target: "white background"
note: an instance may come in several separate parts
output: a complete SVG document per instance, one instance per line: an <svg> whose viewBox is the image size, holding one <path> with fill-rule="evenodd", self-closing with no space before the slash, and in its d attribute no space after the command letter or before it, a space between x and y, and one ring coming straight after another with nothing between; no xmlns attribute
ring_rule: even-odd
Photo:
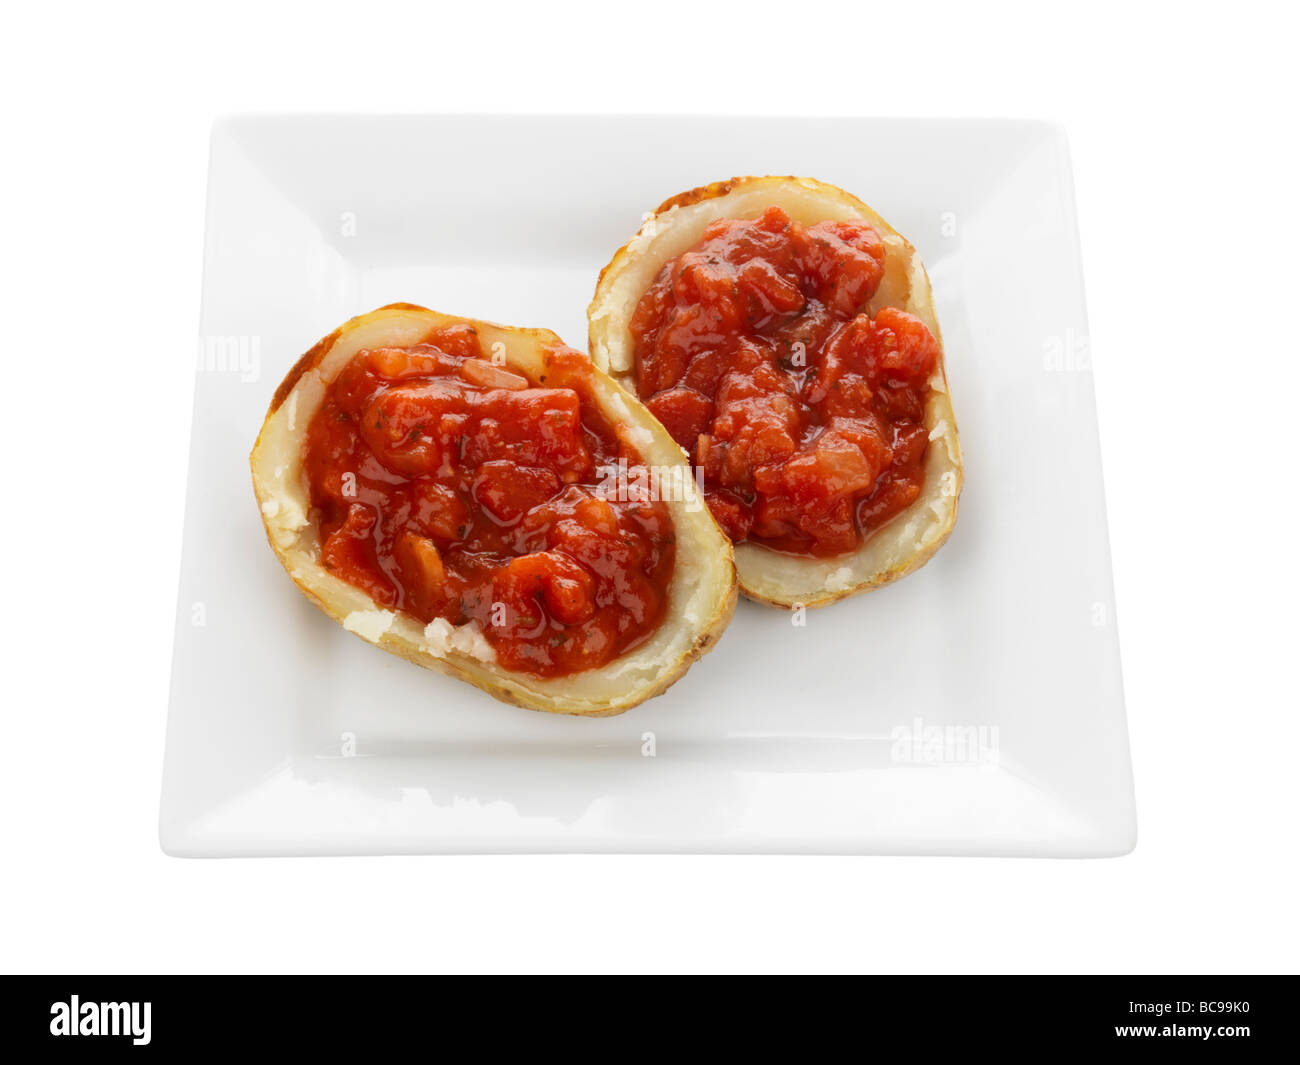
<svg viewBox="0 0 1300 1065"><path fill-rule="evenodd" d="M1037 5L768 5L534 5L329 4L276 7L264 1L198 7L121 5L9 10L1 65L4 354L4 731L0 967L20 971L301 971L476 970L1295 971L1298 724L1295 395L1300 348L1292 327L1297 288L1296 38L1279 5L1079 5L1072 15ZM159 852L156 823L198 314L207 133L217 114L261 110L672 112L1046 117L1064 122L1072 139L1139 811L1136 853L1111 861L604 857L178 861Z"/></svg>

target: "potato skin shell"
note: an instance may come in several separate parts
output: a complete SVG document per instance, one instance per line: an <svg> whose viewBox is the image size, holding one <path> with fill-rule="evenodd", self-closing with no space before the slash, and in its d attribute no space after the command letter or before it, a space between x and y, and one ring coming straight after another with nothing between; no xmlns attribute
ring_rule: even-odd
<svg viewBox="0 0 1300 1065"><path fill-rule="evenodd" d="M688 645L669 662L659 664L653 680L601 699L564 697L564 678L541 679L511 672L453 651L440 653L388 631L374 641L351 628L355 635L415 664L466 682L507 704L552 713L592 717L615 716L666 690L713 646L735 613L737 585L729 542L702 505L708 526L697 520L692 523L706 533L711 526L714 542L708 544L713 563L707 571L716 583L707 616L695 624ZM381 323L386 315L407 325L413 320L426 321L426 332L439 325L463 323L536 349L563 343L552 331L502 326L479 320L440 314L414 304L394 303L352 319L320 340L297 360L275 391L249 459L255 494L262 509L263 525L269 545L303 595L324 614L342 625L351 611L309 581L303 570L312 565L278 540L264 507L281 499L265 475L266 460L263 451L275 419L305 376L317 371L339 341L359 328ZM636 399L593 366L597 381L616 391L639 424L657 424ZM646 462L680 461L680 450L674 447L677 456L665 455L661 440L656 440L655 455L645 455ZM580 678L606 670L639 653L636 649L598 669L576 675ZM668 626L685 623L670 611L656 635ZM302 412L303 432L314 410Z"/></svg>
<svg viewBox="0 0 1300 1065"><path fill-rule="evenodd" d="M875 211L843 189L812 179L790 176L736 177L687 190L669 198L647 216L640 230L618 251L600 273L589 311L589 348L598 367L605 369L630 391L636 391L635 373L631 369L625 323L645 287L629 283L631 275L652 276L673 254L661 254L654 246L679 225L684 236L675 236L674 244L693 243L714 217L755 217L757 204L796 205L808 223L824 205L827 218L856 218L875 227L887 244L887 280L868 306L873 313L883 305L898 306L924 320L940 345L940 357L927 407L926 425L932 429L931 451L944 451L934 471L927 468L926 487L914 505L870 536L858 550L843 557L855 571L848 580L821 580L837 560L807 560L807 564L755 544L736 544L736 562L742 595L776 608L818 607L889 584L923 566L948 539L955 524L964 476L960 444L949 394L942 334L934 311L929 278L916 250ZM929 506L938 515L909 546L904 539L911 528L909 516L921 516ZM882 550L892 539L899 541L897 550ZM878 564L870 565L868 556L879 556Z"/></svg>

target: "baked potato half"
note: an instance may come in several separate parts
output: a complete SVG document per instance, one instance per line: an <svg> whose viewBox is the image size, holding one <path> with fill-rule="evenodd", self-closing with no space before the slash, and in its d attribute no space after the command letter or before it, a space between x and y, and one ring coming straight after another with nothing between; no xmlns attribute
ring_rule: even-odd
<svg viewBox="0 0 1300 1065"><path fill-rule="evenodd" d="M515 328L449 316L408 304L394 304L348 321L305 353L278 386L250 457L253 485L271 548L303 595L347 630L413 663L462 679L504 702L547 712L589 716L616 715L665 690L715 642L735 611L736 585L731 546L714 521L689 474L681 478L680 497L667 502L676 544L663 621L638 645L598 667L561 676L546 676L504 667L477 622L424 621L400 609L386 609L361 587L340 577L323 564L319 511L314 508L303 457L308 428L329 396L329 387L359 352L411 349L437 329L468 325L497 365L534 388L544 375L548 354L564 346L556 335L548 330ZM679 448L643 406L593 366L583 377L586 402L594 402L608 422L633 435L644 462L662 467L684 466Z"/></svg>
<svg viewBox="0 0 1300 1065"><path fill-rule="evenodd" d="M920 494L886 524L867 535L855 550L829 557L785 552L748 540L735 544L735 561L743 595L777 607L818 606L890 583L922 566L946 540L954 526L963 476L961 452L943 358L942 341L927 273L914 247L868 206L842 189L805 177L738 177L673 196L647 217L640 229L601 272L588 312L590 353L595 365L649 402L651 388L638 392L636 343L631 328L634 312L667 265L698 246L712 225L723 220L755 220L775 206L805 228L821 223L863 223L875 230L884 246L883 274L866 304L856 309L873 317L886 307L905 312L924 323L938 345L938 357L924 396L923 425L928 432Z"/></svg>

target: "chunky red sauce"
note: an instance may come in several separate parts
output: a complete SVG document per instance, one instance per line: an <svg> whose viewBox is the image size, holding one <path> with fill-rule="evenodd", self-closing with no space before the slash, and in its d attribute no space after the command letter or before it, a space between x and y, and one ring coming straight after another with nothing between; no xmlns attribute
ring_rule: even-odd
<svg viewBox="0 0 1300 1065"><path fill-rule="evenodd" d="M925 401L939 352L937 341L920 319L898 309L882 308L872 317L863 311L885 275L885 247L876 231L864 223L826 221L805 227L774 206L757 219L714 221L694 248L667 263L639 303L631 321L638 389L646 404L704 472L706 495L714 515L733 541L752 540L781 551L822 557L847 552L912 503L921 492L928 435L923 422Z"/></svg>
<svg viewBox="0 0 1300 1065"><path fill-rule="evenodd" d="M323 565L385 607L404 611L427 623L438 617L457 625L476 620L503 666L549 678L598 667L641 643L663 620L675 552L672 520L663 503L619 500L600 467L644 463L589 399L590 364L583 353L554 347L537 384L484 358L475 329L460 324L439 329L417 346L360 351L335 380L307 431L303 458L321 534Z"/></svg>

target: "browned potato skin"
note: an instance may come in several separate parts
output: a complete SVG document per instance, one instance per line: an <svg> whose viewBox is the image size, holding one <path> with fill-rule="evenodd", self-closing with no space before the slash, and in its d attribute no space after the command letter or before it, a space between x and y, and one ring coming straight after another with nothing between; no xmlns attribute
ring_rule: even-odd
<svg viewBox="0 0 1300 1065"><path fill-rule="evenodd" d="M920 284L909 279L905 292L894 292L882 302L917 314L930 328L940 345L940 358L937 373L943 387L942 411L950 427L951 447L955 455L955 486L944 522L937 536L845 588L801 589L794 593L746 578L753 570L742 562L738 548L737 565L742 595L776 608L819 607L884 586L922 567L948 539L955 523L964 476L955 421L948 395L942 334L935 315L927 275L914 247L867 205L841 188L810 179L791 176L735 177L682 192L667 199L645 218L642 229L676 210L764 187L774 190L774 197L779 196L783 185L795 186L826 197L876 228L881 235L892 239L889 255L898 257L897 270L909 274L914 266L919 272ZM600 369L606 369L630 391L636 392L635 371L617 372L600 357L610 341L597 326L597 312L607 305L619 275L642 251L635 247L639 233L626 243L600 272L589 312L589 350ZM927 488L914 506L867 539L868 543L901 527L899 520L930 499L934 488L927 474ZM866 542L854 555L868 550ZM874 298L870 310L879 309Z"/></svg>
<svg viewBox="0 0 1300 1065"><path fill-rule="evenodd" d="M423 667L465 681L504 703L529 709L576 716L599 717L616 716L667 690L686 673L691 664L710 650L733 617L737 601L737 588L729 541L709 515L709 522L717 536L711 549L723 552L727 569L724 592L717 598L714 613L701 624L689 648L672 662L664 663L654 683L611 698L599 706L578 705L563 698L529 690L529 676L510 673L492 664L474 662L452 651L445 655L433 654L387 632L375 643L383 649ZM430 327L454 322L471 325L484 332L501 331L539 346L563 343L557 335L549 330L509 327L474 319L443 315L411 303L394 303L350 320L319 341L298 359L275 391L250 457L254 488L260 506L273 498L258 470L258 457L272 420L305 374L318 368L340 338L387 312L405 312L428 317ZM326 615L342 625L348 611L319 594L296 574L288 552L277 543L265 514L262 521L269 545L304 596ZM653 419L635 397L622 392L626 404L652 423ZM672 617L672 606L662 625L682 624L681 619ZM619 386L593 366L593 373L614 388ZM662 464L663 455L645 456L648 462Z"/></svg>

